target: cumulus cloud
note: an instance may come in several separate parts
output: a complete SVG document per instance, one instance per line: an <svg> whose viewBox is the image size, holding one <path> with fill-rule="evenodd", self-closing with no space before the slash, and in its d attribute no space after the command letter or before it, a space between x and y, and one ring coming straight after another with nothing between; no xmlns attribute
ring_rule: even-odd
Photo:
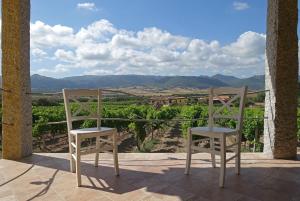
<svg viewBox="0 0 300 201"><path fill-rule="evenodd" d="M31 51L32 56L37 58L40 59L41 59L47 56L47 53L44 51L38 48L32 48Z"/></svg>
<svg viewBox="0 0 300 201"><path fill-rule="evenodd" d="M78 3L77 6L78 9L90 10L91 11L96 11L98 10L95 4L96 3L87 2L83 2L85 3Z"/></svg>
<svg viewBox="0 0 300 201"><path fill-rule="evenodd" d="M41 69L37 72L48 75L51 71L54 75L61 76L61 72L71 75L74 70L83 74L145 74L168 75L210 75L216 73L224 73L239 76L244 76L256 74L262 74L264 71L265 34L249 31L242 33L234 42L222 46L218 40L208 41L195 38L196 39L173 34L155 27L145 28L142 30L135 32L118 28L108 21L103 19L81 28L76 33L73 28L61 25L56 25L52 26L39 21L31 24L31 45L33 49L32 54L43 56L43 52L49 54L53 54L51 62L56 62L53 68Z"/></svg>
<svg viewBox="0 0 300 201"><path fill-rule="evenodd" d="M59 64L57 65L53 68L42 68L38 69L35 71L33 72L35 73L48 76L57 76L59 74L63 74L68 72L70 70L66 68L60 64Z"/></svg>
<svg viewBox="0 0 300 201"><path fill-rule="evenodd" d="M57 49L59 50L56 50L54 54L55 55L55 59L56 58L60 61L67 62L71 62L76 61L76 59L74 53L72 51L68 51L61 49Z"/></svg>
<svg viewBox="0 0 300 201"><path fill-rule="evenodd" d="M73 32L73 28L61 25L57 25L51 26L44 23L40 21L36 21L35 23L31 23L30 30L31 44L31 48L40 48L40 49L45 47L59 47L59 46L63 47L68 46L74 47L77 45L76 44L74 40L75 38Z"/></svg>
<svg viewBox="0 0 300 201"><path fill-rule="evenodd" d="M236 42L234 42L229 45L224 47L225 52L232 55L237 56L244 58L255 57L255 56L264 54L265 50L265 44L266 38L265 34L261 34L254 32L249 31L240 35Z"/></svg>
<svg viewBox="0 0 300 201"><path fill-rule="evenodd" d="M92 42L97 41L97 42L104 41L102 42L106 41L112 37L112 35L117 33L118 31L108 20L104 20L104 19L95 22L89 25L85 28L84 27L80 29L80 30L76 35L76 39L82 41Z"/></svg>
<svg viewBox="0 0 300 201"><path fill-rule="evenodd" d="M249 4L245 2L240 2L236 1L234 2L233 3L233 7L234 9L239 11L248 9L249 8L250 8Z"/></svg>

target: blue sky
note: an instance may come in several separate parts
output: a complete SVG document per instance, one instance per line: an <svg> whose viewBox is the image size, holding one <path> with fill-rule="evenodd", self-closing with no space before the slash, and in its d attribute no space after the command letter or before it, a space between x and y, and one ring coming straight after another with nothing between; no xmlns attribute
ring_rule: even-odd
<svg viewBox="0 0 300 201"><path fill-rule="evenodd" d="M89 74L144 74L167 75L211 75L220 73L242 77L247 77L257 74L264 74L264 51L266 20L266 0L243 0L239 1L229 0L105 0L82 1L72 0L53 0L49 1L31 0L31 72L55 77Z"/></svg>

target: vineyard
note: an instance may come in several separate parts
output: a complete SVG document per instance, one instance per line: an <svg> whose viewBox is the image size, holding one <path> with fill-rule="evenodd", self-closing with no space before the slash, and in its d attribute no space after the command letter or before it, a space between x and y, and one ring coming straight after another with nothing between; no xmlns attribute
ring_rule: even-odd
<svg viewBox="0 0 300 201"><path fill-rule="evenodd" d="M119 97L115 98L103 98L102 121L102 126L117 128L119 135L120 142L119 146L120 152L181 152L185 151L185 140L187 128L191 127L207 125L208 111L207 103L191 101L184 105L165 105L158 108L148 102L137 97ZM36 152L68 152L66 117L62 98L54 98L36 97L33 101L32 115L33 127L32 133L34 138L34 148ZM243 131L242 136L242 143L243 151L262 151L263 146L262 139L264 120L264 112L262 106L253 106L249 103L245 110ZM74 128L83 128L96 126L96 120L86 120L72 123ZM216 122L217 126L223 126L231 128L235 127L236 121L229 119L221 119ZM97 103L92 101L90 106L96 111ZM75 103L71 103L72 110L76 110L79 106ZM253 101L258 101L258 97Z"/></svg>
<svg viewBox="0 0 300 201"><path fill-rule="evenodd" d="M120 141L120 151L127 152L180 152L184 151L186 132L188 127L197 126L207 126L208 108L207 103L200 103L190 102L184 105L165 105L158 108L136 97L121 98L107 98L103 100L102 122L102 126L113 127L118 129ZM63 103L61 99L36 98L33 102L33 128L34 146L36 151L63 152L67 151L67 127L65 121L65 113ZM263 107L248 107L245 111L245 116L243 134L243 147L244 151L262 151L262 142L261 138L263 131ZM92 120L74 122L74 128L83 128L96 126L96 121ZM217 123L218 126L235 127L235 121L228 119L220 119ZM91 107L96 111L96 102L92 102ZM75 110L79 106L72 102L72 109Z"/></svg>

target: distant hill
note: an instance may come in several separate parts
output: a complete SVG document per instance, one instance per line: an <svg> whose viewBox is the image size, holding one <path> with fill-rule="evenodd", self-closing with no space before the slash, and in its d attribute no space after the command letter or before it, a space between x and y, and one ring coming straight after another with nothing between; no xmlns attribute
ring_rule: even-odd
<svg viewBox="0 0 300 201"><path fill-rule="evenodd" d="M58 79L49 77L43 76L36 74L35 74L31 76L31 82L32 90L35 91L47 91L60 90L63 88L71 88L73 87L73 83L70 82L62 79Z"/></svg>
<svg viewBox="0 0 300 201"><path fill-rule="evenodd" d="M172 88L176 87L187 88L199 88L201 89L208 88L211 86L215 87L228 86L227 84L219 80L215 79L211 77L203 76L164 76L166 77L162 77L153 85L161 88Z"/></svg>
<svg viewBox="0 0 300 201"><path fill-rule="evenodd" d="M90 75L67 77L58 79L35 74L31 76L31 83L33 91L59 91L64 88L110 88L131 87L135 87L139 86L144 87L158 88L163 89L179 87L182 88L195 88L202 89L210 87L224 87L228 86L237 87L245 85L248 85L250 89L264 89L264 75L255 76L243 79L219 74L215 75L211 77L207 76L160 76L132 75L104 75L102 76Z"/></svg>
<svg viewBox="0 0 300 201"><path fill-rule="evenodd" d="M82 76L76 76L63 78L60 80L67 81L73 83L73 88L75 85L77 89L78 87L89 88L93 88L97 87L102 88L114 88L123 87L144 86L149 86L153 87L162 77L158 76L154 76L134 75L106 75L102 76L90 75L86 75Z"/></svg>
<svg viewBox="0 0 300 201"><path fill-rule="evenodd" d="M233 83L238 82L240 79L236 77L232 76L225 75L219 74L217 74L211 77L214 78L230 85Z"/></svg>
<svg viewBox="0 0 300 201"><path fill-rule="evenodd" d="M230 86L236 87L240 87L241 86L246 85L251 89L264 89L265 79L264 75L258 75L247 78L245 78L241 79L233 76L229 76L218 74L217 74L213 76L212 77L225 83Z"/></svg>

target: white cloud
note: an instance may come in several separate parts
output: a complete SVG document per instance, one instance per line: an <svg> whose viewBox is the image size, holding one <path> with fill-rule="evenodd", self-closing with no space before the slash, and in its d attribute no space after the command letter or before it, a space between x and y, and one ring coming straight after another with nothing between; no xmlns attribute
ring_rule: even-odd
<svg viewBox="0 0 300 201"><path fill-rule="evenodd" d="M108 20L103 19L98 21L97 21L87 26L87 28L81 28L79 32L76 34L76 38L79 40L84 41L82 40L89 41L95 41L93 40L100 41L106 41L110 39L112 35L118 32L119 31L115 28L113 26Z"/></svg>
<svg viewBox="0 0 300 201"><path fill-rule="evenodd" d="M148 28L135 32L116 28L113 24L106 20L100 20L82 28L76 32L70 27L59 25L51 26L39 21L31 24L31 44L36 54L44 52L51 56L51 62L55 62L54 68L41 69L37 72L46 75L55 75L59 77L63 75L71 75L74 70L83 74L146 74L169 75L209 75L217 73L224 73L238 76L258 74L263 74L264 70L265 35L260 33L249 31L241 34L236 40L231 43L226 45L222 45L217 40L207 41L172 34L166 31L153 27Z"/></svg>
<svg viewBox="0 0 300 201"><path fill-rule="evenodd" d="M57 59L64 62L71 62L76 60L74 53L72 51L68 51L61 49L57 49L59 50L56 50L54 54Z"/></svg>
<svg viewBox="0 0 300 201"><path fill-rule="evenodd" d="M236 1L234 2L233 3L233 7L234 9L239 11L248 9L249 8L250 8L249 4L245 2L240 2Z"/></svg>
<svg viewBox="0 0 300 201"><path fill-rule="evenodd" d="M41 59L47 56L47 53L44 51L38 48L32 48L31 51L32 56L38 58L36 59Z"/></svg>
<svg viewBox="0 0 300 201"><path fill-rule="evenodd" d="M58 65L53 68L41 68L36 70L32 70L31 73L32 74L37 74L53 77L57 77L57 75L60 75L68 73L69 69L62 67L59 65Z"/></svg>
<svg viewBox="0 0 300 201"><path fill-rule="evenodd" d="M98 10L95 4L96 3L86 2L84 3L78 3L77 6L78 9L82 9L86 10L97 11Z"/></svg>
<svg viewBox="0 0 300 201"><path fill-rule="evenodd" d="M76 46L75 36L73 34L73 28L72 28L65 26L59 25L51 26L44 23L40 21L36 21L35 23L31 23L30 27L31 47L32 48L41 48L46 46L47 47L55 47L59 46L63 47L68 46L72 47Z"/></svg>
<svg viewBox="0 0 300 201"><path fill-rule="evenodd" d="M229 45L224 47L225 52L229 54L245 58L253 57L264 54L265 50L265 44L266 38L265 34L260 34L255 32L249 31L240 35L236 42L234 42Z"/></svg>
<svg viewBox="0 0 300 201"><path fill-rule="evenodd" d="M33 71L32 74L39 74L48 76L52 76L56 77L59 74L63 74L68 72L70 70L68 69L63 66L59 64L57 65L53 68L41 68Z"/></svg>

